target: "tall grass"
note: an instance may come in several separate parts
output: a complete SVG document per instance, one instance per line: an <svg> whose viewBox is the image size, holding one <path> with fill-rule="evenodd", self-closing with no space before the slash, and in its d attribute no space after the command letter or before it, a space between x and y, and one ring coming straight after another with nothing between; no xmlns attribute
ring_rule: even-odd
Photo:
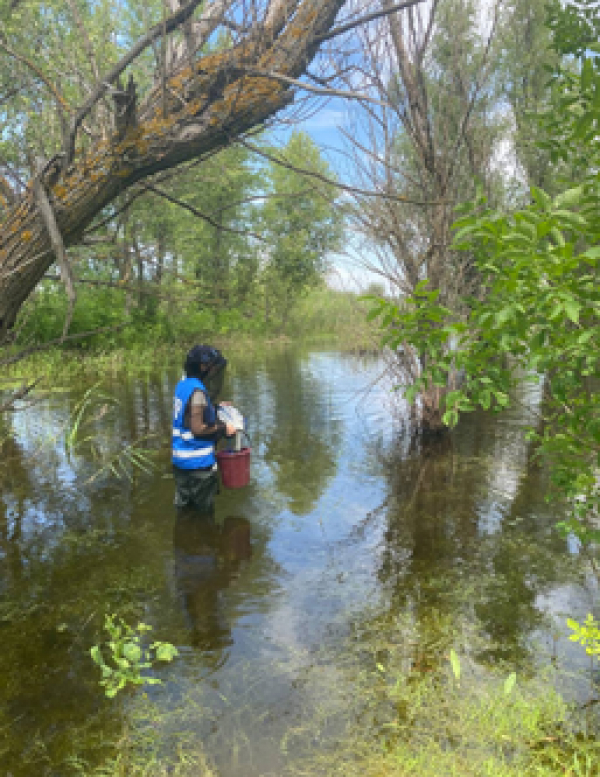
<svg viewBox="0 0 600 777"><path fill-rule="evenodd" d="M346 351L361 352L377 350L376 327L367 321L368 304L351 292L337 291L327 287L319 287L301 299L292 310L286 332L290 337L314 341L325 340L332 341Z"/></svg>
<svg viewBox="0 0 600 777"><path fill-rule="evenodd" d="M153 370L157 363L164 364L174 359L179 363L192 342L210 342L231 352L253 350L275 340L282 343L290 342L327 343L342 350L357 353L373 352L378 349L376 328L366 320L368 305L352 293L336 291L324 286L313 290L297 302L284 329L274 320L268 328L263 322L249 321L234 311L225 311L215 316L216 312L189 307L170 317L167 310L159 310L151 322L135 316L123 328L43 348L44 343L60 337L63 316L62 301L43 294L29 302L30 309L15 350L40 347L25 359L3 368L5 379L32 379L43 375L49 382L77 377L82 373L96 375L116 374L126 371L138 374ZM71 333L75 335L92 330L98 326L110 326L124 322L121 309L113 308L111 313L112 296L106 294L101 306L96 298L87 310L85 298L78 302L78 315L73 318Z"/></svg>

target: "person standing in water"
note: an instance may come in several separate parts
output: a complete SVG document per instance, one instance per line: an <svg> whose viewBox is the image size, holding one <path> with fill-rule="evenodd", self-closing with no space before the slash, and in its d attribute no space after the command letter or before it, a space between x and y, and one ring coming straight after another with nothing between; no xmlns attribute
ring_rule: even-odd
<svg viewBox="0 0 600 777"><path fill-rule="evenodd" d="M176 488L174 502L177 507L192 507L205 511L210 508L219 489L215 450L217 442L224 437L235 436L236 429L233 425L224 423L217 418L217 402L222 387L227 361L217 349L207 345L195 345L187 355L184 366L185 375L176 387L174 397L172 435L172 462Z"/></svg>

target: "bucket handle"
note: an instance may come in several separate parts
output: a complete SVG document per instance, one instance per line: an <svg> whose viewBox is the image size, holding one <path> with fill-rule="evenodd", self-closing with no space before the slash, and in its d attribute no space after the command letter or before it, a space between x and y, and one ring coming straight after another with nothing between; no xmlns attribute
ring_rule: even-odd
<svg viewBox="0 0 600 777"><path fill-rule="evenodd" d="M243 430L237 430L236 434L240 433L245 437L247 442L248 442L248 447L252 448L252 443L251 439L245 430L241 429ZM227 438L225 439L230 440L234 438L232 437L231 438Z"/></svg>

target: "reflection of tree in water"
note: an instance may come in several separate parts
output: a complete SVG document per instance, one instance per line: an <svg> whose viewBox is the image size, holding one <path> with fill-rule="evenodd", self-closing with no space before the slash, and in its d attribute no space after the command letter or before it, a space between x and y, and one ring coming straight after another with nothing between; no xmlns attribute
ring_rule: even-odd
<svg viewBox="0 0 600 777"><path fill-rule="evenodd" d="M530 636L542 621L543 615L536 606L537 595L560 579L564 545L551 535L552 520L543 504L544 474L540 468L527 466L527 457L509 506L490 500L490 489L496 469L501 466L498 450L491 445L494 439L493 419L467 418L452 442L432 444L420 449L418 443L406 455L389 457L386 463L389 487L387 503L385 542L378 575L390 592L390 611L399 614L410 614L416 630L417 652L422 653L431 644L436 655L450 646L465 620L473 621L477 633L487 635L486 648L476 653L484 661L509 660L520 667L531 658ZM500 450L500 456L515 458L513 443L524 446L520 427L514 440L508 440ZM483 531L487 511L497 511L495 529L487 534Z"/></svg>
<svg viewBox="0 0 600 777"><path fill-rule="evenodd" d="M290 510L297 514L306 514L312 510L336 471L337 461L336 448L340 442L340 424L331 417L331 406L323 387L307 367L307 362L292 353L285 352L268 356L264 363L266 383L262 393L267 396L268 406L257 422L262 429L263 457L273 473L277 492L288 497Z"/></svg>
<svg viewBox="0 0 600 777"><path fill-rule="evenodd" d="M0 591L21 585L23 561L20 550L20 543L22 532L22 520L25 498L30 486L30 472L26 465L21 449L12 435L0 428L0 497L0 564L1 576Z"/></svg>
<svg viewBox="0 0 600 777"><path fill-rule="evenodd" d="M201 515L191 510L178 513L174 529L175 576L177 587L192 634L192 644L204 650L218 652L231 643L231 625L228 619L223 593L238 574L241 563L251 557L250 523L242 517L228 517L221 523L215 519L214 511Z"/></svg>
<svg viewBox="0 0 600 777"><path fill-rule="evenodd" d="M134 625L139 619L155 624L154 637L174 641L167 625L173 612L173 631L182 619L165 574L165 552L173 553L173 481L142 475L134 480L100 480L83 487L93 464L86 451L69 459L64 456L63 439L55 430L63 428L77 403L78 392L69 397L51 398L35 408L35 418L11 419L0 461L0 633L3 638L0 669L0 762L17 777L46 773L70 773L61 760L70 755L102 761L122 735L123 720L98 685L99 674L89 655L90 646L104 639L104 612L115 612ZM108 429L102 431L124 441L153 430L162 434L162 446L169 437L171 396L169 383L157 375L134 390L125 384L108 389L118 402ZM187 596L191 614L200 625L200 613L209 609L239 568L248 551L249 533L243 521L228 519L220 530L220 543L209 536L203 539L216 560L215 573L204 592L193 589L189 566L181 588ZM256 533L255 571L249 585L267 602L275 573L270 566L267 530L262 526ZM246 514L250 490L238 497L234 513ZM192 536L190 556L197 550Z"/></svg>
<svg viewBox="0 0 600 777"><path fill-rule="evenodd" d="M162 561L149 531L141 529L140 512L133 524L135 490L129 482L115 481L82 487L94 462L88 455L65 457L63 431L77 402L79 392L67 401L48 400L11 418L9 427L1 434L0 467L0 632L3 638L0 673L4 679L0 692L0 761L14 775L41 774L56 767L56 773L64 773L61 760L78 748L95 758L107 754L122 732L121 717L114 714L114 702L104 701L96 671L89 657L89 646L105 636L102 631L104 613L117 611L132 623L141 616L140 600L153 594L157 586L164 585ZM109 431L118 439L127 440L130 417L135 418L132 434L140 431L135 424L155 423L162 403L152 392L149 411L119 406L123 412ZM96 743L106 742L99 751Z"/></svg>
<svg viewBox="0 0 600 777"><path fill-rule="evenodd" d="M389 487L387 525L379 575L390 594L390 609L395 613L409 613L415 632L413 662L419 665L435 659L453 640L451 625L458 614L455 610L461 606L460 589L463 564L470 554L470 546L477 529L469 498L474 492L472 467L459 474L454 450L448 439L428 445L423 451L415 443L405 458L390 457L386 462ZM461 476L465 478L464 487L459 486Z"/></svg>
<svg viewBox="0 0 600 777"><path fill-rule="evenodd" d="M474 612L492 643L477 654L480 659L486 661L507 661L516 666L526 666L535 650L529 638L536 627L543 625L544 616L537 606L538 595L559 583L569 574L570 559L566 551L566 543L552 529L557 518L552 515L543 501L548 485L547 474L543 468L534 464L528 455L526 472L520 481L515 496L502 517L502 530L484 540L481 564L481 593L474 605Z"/></svg>

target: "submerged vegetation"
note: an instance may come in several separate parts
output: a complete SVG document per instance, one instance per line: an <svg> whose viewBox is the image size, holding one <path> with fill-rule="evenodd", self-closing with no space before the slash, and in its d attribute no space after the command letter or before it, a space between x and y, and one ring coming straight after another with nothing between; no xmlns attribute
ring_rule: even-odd
<svg viewBox="0 0 600 777"><path fill-rule="evenodd" d="M466 656L460 658L460 677L448 653L439 654L430 645L425 663L408 666L400 633L388 635L390 641L380 642L384 635L371 634L367 642L337 648L334 656L320 655L321 662L334 661L339 682L346 688L345 694L328 685L334 678L324 677L329 695L282 731L280 743L274 743L287 760L277 773L278 777L361 777L437 777L442 774L455 777L599 777L600 745L596 737L598 718L595 706L566 703L557 688L570 679L551 662L536 672L536 677L504 675L500 668L482 675L477 664ZM196 689L188 689L164 710L144 694L133 700L126 732L100 767L94 768L80 762L81 775L150 775L218 775L223 773L207 755L194 732L207 727L213 714ZM229 745L240 757L252 751L243 729L228 731ZM177 750L166 754L156 732L166 735L177 730ZM249 712L244 705L253 703L242 690L234 701L242 718Z"/></svg>

